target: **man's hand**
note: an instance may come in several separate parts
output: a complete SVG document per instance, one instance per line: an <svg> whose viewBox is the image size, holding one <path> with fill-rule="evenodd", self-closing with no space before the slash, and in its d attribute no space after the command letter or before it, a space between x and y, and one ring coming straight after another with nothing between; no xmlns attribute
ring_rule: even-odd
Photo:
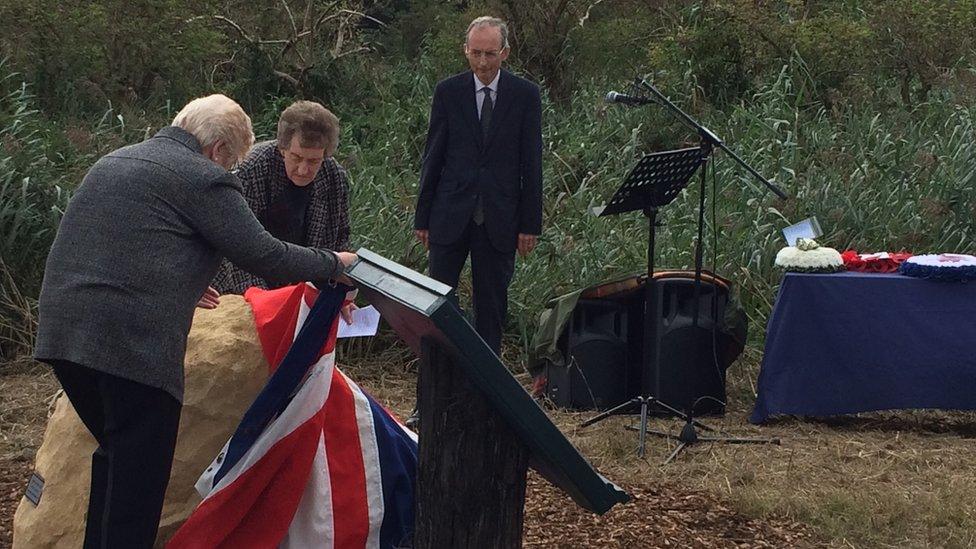
<svg viewBox="0 0 976 549"><path fill-rule="evenodd" d="M338 258L345 268L352 264L352 263L358 259L358 255L354 253L350 252L335 252Z"/></svg>
<svg viewBox="0 0 976 549"><path fill-rule="evenodd" d="M198 308L209 309L215 309L219 303L219 294L211 285L207 289L196 305Z"/></svg>
<svg viewBox="0 0 976 549"><path fill-rule="evenodd" d="M518 243L517 247L519 255L522 257L526 257L535 247L537 243L537 235L518 233Z"/></svg>
<svg viewBox="0 0 976 549"><path fill-rule="evenodd" d="M429 231L427 230L419 229L414 231L416 238L424 245L425 249L429 249Z"/></svg>
<svg viewBox="0 0 976 549"><path fill-rule="evenodd" d="M353 311L359 308L354 303L350 302L342 307L340 310L340 315L347 325L351 325L353 322Z"/></svg>
<svg viewBox="0 0 976 549"><path fill-rule="evenodd" d="M358 255L351 252L335 252L344 269L346 268L358 259ZM354 283L345 274L341 274L336 277L336 281L347 286L354 286Z"/></svg>

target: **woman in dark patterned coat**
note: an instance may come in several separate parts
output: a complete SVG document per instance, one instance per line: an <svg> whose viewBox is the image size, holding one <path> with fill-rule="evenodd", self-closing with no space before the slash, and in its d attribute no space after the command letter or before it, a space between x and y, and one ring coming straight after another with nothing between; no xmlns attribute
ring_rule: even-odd
<svg viewBox="0 0 976 549"><path fill-rule="evenodd" d="M263 226L276 238L299 245L339 251L347 250L349 243L349 185L347 173L333 157L338 144L339 122L335 115L318 103L298 100L283 111L279 119L276 139L256 144L235 172L243 187L246 201ZM254 286L269 289L285 286L285 281L260 277L225 259L211 285L221 294L243 294L246 289ZM353 307L351 300L343 307L342 315L348 322Z"/></svg>

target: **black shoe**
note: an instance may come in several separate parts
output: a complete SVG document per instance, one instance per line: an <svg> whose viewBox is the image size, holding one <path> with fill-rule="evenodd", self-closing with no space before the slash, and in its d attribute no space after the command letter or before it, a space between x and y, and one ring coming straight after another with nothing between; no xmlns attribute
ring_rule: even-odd
<svg viewBox="0 0 976 549"><path fill-rule="evenodd" d="M418 409L415 408L405 422L405 426L415 431L419 428L419 424L420 420L419 413Z"/></svg>

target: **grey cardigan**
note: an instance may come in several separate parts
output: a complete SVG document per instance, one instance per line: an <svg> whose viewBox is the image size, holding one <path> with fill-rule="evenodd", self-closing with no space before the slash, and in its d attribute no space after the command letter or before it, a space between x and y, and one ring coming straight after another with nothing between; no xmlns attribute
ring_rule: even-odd
<svg viewBox="0 0 976 549"><path fill-rule="evenodd" d="M277 240L266 232L247 206L238 179L202 155L200 143L186 131L171 125L144 142L114 151L94 164L69 203L48 258L39 301L39 323L34 357L45 362L64 360L165 390L181 402L183 394L183 364L187 337L196 305L224 257L254 273L294 282L306 280L321 284L340 274L342 266L333 252L297 246Z"/></svg>

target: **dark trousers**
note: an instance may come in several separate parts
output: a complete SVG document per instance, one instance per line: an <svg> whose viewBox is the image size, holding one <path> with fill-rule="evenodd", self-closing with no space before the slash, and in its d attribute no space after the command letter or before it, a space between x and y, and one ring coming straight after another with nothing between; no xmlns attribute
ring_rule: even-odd
<svg viewBox="0 0 976 549"><path fill-rule="evenodd" d="M457 241L449 245L430 244L429 255L430 274L432 278L456 288L465 262L470 252L471 262L475 327L482 338L496 354L500 354L501 342L507 314L508 288L513 276L515 258L514 251L504 252L497 250L490 241L484 226L469 222L468 227Z"/></svg>
<svg viewBox="0 0 976 549"><path fill-rule="evenodd" d="M54 372L79 416L99 444L92 456L90 492L84 545L84 549L151 548L155 540L174 454L181 409L181 404L172 396L162 390L68 362L53 363Z"/></svg>

